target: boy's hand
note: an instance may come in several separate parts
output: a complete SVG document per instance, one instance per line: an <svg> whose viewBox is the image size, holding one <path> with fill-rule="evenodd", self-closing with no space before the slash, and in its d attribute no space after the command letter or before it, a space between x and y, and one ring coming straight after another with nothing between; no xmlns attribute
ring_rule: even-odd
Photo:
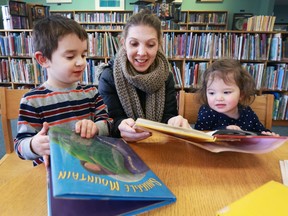
<svg viewBox="0 0 288 216"><path fill-rule="evenodd" d="M50 151L49 138L47 134L48 130L49 130L49 126L47 122L44 122L41 131L38 132L32 139L30 143L30 147L32 151L36 154L40 156L49 155L50 155Z"/></svg>
<svg viewBox="0 0 288 216"><path fill-rule="evenodd" d="M98 128L96 124L92 121L87 119L85 119L78 121L75 125L75 132L79 134L80 134L80 136L84 138L89 138L87 139L94 137L95 134L98 134Z"/></svg>

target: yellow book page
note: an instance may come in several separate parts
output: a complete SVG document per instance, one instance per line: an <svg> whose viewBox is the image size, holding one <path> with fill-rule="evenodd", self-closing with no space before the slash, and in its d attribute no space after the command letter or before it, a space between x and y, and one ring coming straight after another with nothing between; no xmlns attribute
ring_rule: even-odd
<svg viewBox="0 0 288 216"><path fill-rule="evenodd" d="M280 183L273 181L271 181L253 191L230 205L224 208L217 212L216 216L288 216L288 187Z"/></svg>
<svg viewBox="0 0 288 216"><path fill-rule="evenodd" d="M136 126L137 126L144 129L149 129L161 132L167 134L177 137L183 138L183 139L206 142L213 142L217 139L216 138L209 134L192 128L191 129L178 127L168 125L168 124L161 123L145 119L139 118L136 121Z"/></svg>

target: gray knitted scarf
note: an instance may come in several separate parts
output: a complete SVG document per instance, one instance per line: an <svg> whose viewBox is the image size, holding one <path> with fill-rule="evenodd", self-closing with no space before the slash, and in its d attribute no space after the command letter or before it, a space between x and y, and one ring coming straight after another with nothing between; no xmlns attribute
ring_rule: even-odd
<svg viewBox="0 0 288 216"><path fill-rule="evenodd" d="M130 63L127 58L127 54L124 48L121 48L118 52L115 59L113 71L115 84L121 104L128 117L135 119L140 118L144 118L160 122L162 118L164 112L165 98L165 81L167 80L169 73L169 65L168 61L162 52L158 50L155 60L152 65L148 68L148 72L144 73L138 73L133 67ZM146 97L145 114L141 106L140 100L137 93L136 88L140 89L146 93Z"/></svg>

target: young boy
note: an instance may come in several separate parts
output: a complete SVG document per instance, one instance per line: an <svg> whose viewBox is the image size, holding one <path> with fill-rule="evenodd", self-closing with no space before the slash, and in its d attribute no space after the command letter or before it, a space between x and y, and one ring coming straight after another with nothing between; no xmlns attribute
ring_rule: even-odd
<svg viewBox="0 0 288 216"><path fill-rule="evenodd" d="M47 134L49 126L65 123L78 133L83 137L90 138L96 135L109 135L109 130L112 120L108 118L106 107L95 86L85 86L78 83L81 79L84 70L86 66L87 44L87 33L78 23L73 20L60 16L55 15L43 19L37 22L33 30L33 38L34 54L37 61L41 66L47 70L48 78L43 84L24 95L21 101L18 122L18 133L14 141L16 154L22 159L33 160L35 166L43 161L43 156L50 155L49 139Z"/></svg>

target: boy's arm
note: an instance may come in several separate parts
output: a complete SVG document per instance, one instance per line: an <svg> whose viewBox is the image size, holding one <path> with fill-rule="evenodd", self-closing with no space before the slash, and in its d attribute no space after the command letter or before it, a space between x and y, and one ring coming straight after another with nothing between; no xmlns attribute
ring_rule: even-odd
<svg viewBox="0 0 288 216"><path fill-rule="evenodd" d="M109 115L113 120L113 125L111 129L111 135L114 137L121 137L120 134L118 127L123 120L128 118L122 106L116 90L112 69L107 69L105 70L104 70L100 77L99 82L98 89L100 94L108 108Z"/></svg>
<svg viewBox="0 0 288 216"><path fill-rule="evenodd" d="M38 116L36 113L34 108L27 103L29 102L25 99L27 98L22 98L20 105L20 109L19 114L17 125L17 134L15 139L14 140L14 148L17 155L22 159L26 159L31 160L39 158L39 155L35 154L32 150L30 146L31 141L33 137L34 136L38 133L39 129L32 126L31 127L31 122L29 122L29 116L34 116L32 117Z"/></svg>
<svg viewBox="0 0 288 216"><path fill-rule="evenodd" d="M107 110L107 106L105 105L103 100L99 93L97 93L96 103L95 124L97 125L98 129L98 135L102 135L106 136L110 135L111 129L113 122L112 118L109 118Z"/></svg>

